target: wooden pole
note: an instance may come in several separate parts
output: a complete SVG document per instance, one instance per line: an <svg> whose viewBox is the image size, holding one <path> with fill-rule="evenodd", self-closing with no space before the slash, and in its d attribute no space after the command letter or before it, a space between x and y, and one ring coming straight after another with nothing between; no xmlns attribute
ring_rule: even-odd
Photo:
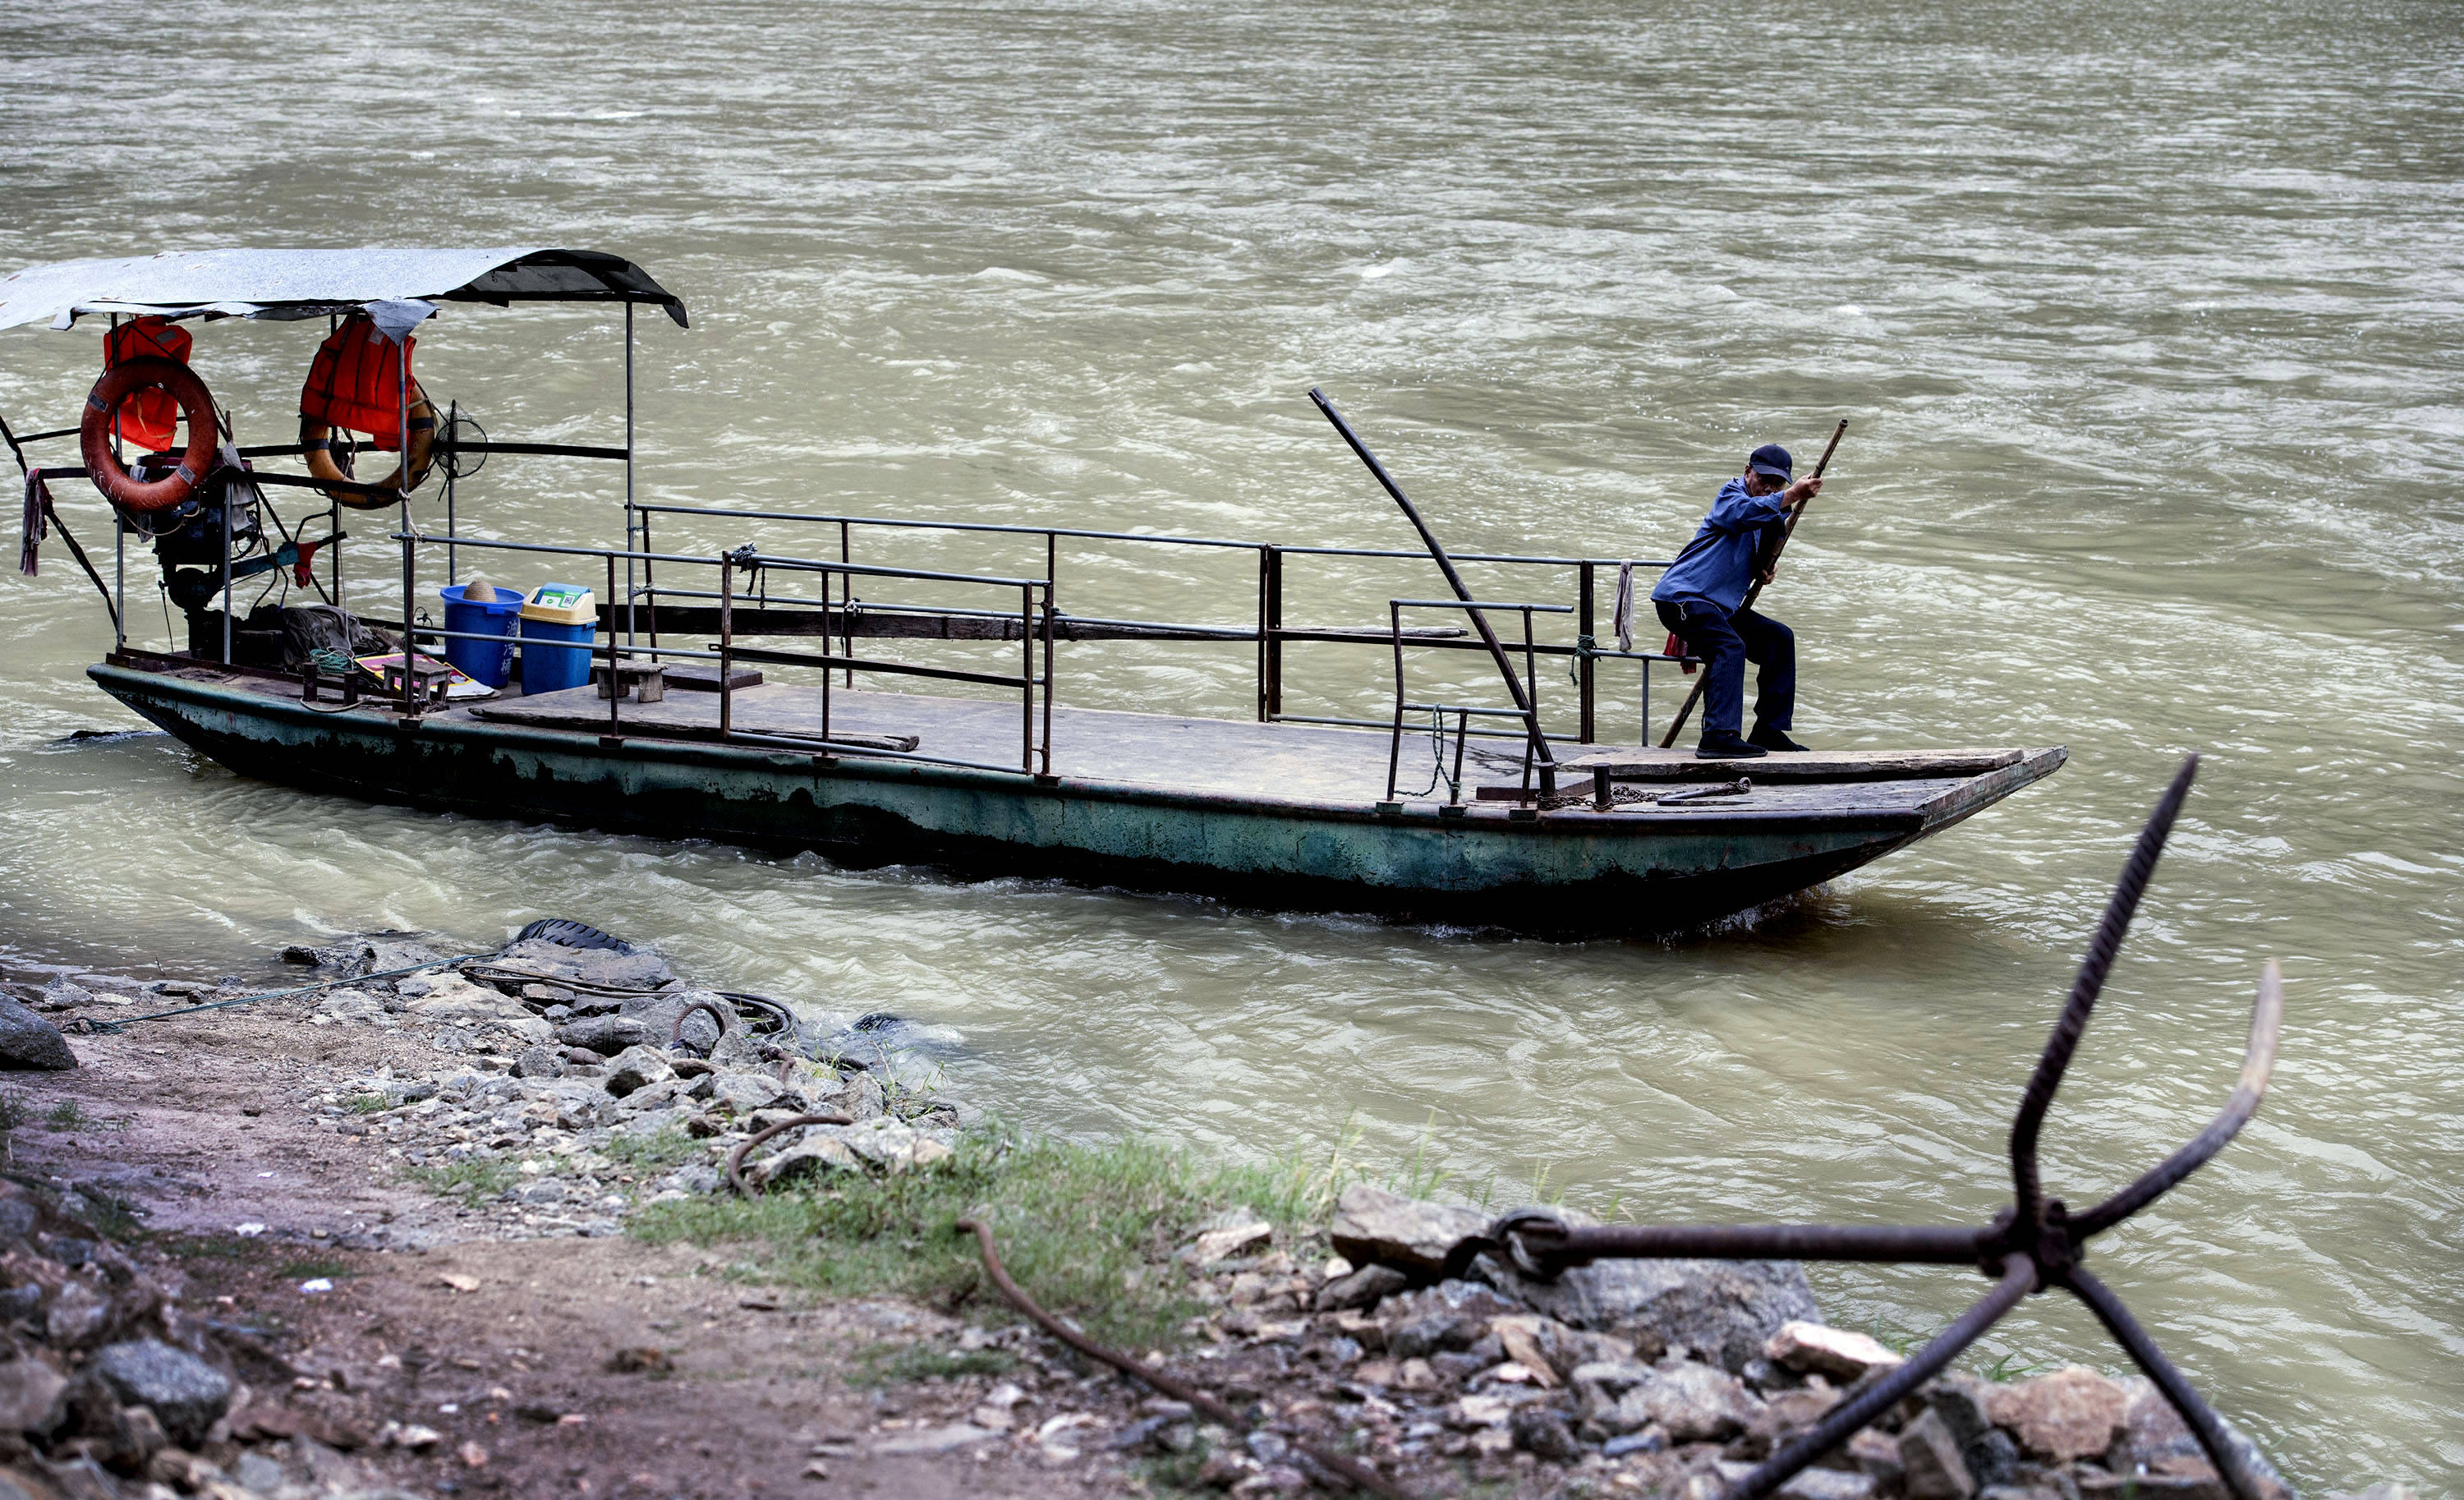
<svg viewBox="0 0 2464 1500"><path fill-rule="evenodd" d="M1706 689L1709 673L1707 665L1673 718L1661 743L1661 748L1671 747ZM1805 504L1793 507L1779 541L1761 570L1767 572L1774 567L1804 513ZM1847 428L1848 422L1844 418L1838 423L1816 466L1812 477L1820 478ZM1759 580L1751 585L1742 601L1738 613L1751 609L1762 592L1763 585Z"/></svg>

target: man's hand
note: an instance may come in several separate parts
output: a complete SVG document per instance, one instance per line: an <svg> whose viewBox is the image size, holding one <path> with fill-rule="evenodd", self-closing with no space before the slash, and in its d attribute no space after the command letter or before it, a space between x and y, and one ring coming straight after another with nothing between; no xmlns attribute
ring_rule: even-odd
<svg viewBox="0 0 2464 1500"><path fill-rule="evenodd" d="M1820 477L1810 476L1793 483L1784 493L1783 497L1791 507L1802 506L1817 494L1822 487L1823 481Z"/></svg>
<svg viewBox="0 0 2464 1500"><path fill-rule="evenodd" d="M1774 580L1776 573L1776 562L1760 572L1757 576L1758 586L1767 586Z"/></svg>

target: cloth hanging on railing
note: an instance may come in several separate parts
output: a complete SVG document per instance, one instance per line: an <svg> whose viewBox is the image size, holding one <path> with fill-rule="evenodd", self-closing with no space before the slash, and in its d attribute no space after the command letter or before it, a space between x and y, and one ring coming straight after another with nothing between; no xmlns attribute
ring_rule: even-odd
<svg viewBox="0 0 2464 1500"><path fill-rule="evenodd" d="M39 546L49 533L47 515L51 499L41 469L30 469L27 473L21 540L20 574L29 577L38 577Z"/></svg>
<svg viewBox="0 0 2464 1500"><path fill-rule="evenodd" d="M1619 651L1629 652L1633 651L1634 565L1630 560L1619 563L1617 586L1612 613L1612 622Z"/></svg>

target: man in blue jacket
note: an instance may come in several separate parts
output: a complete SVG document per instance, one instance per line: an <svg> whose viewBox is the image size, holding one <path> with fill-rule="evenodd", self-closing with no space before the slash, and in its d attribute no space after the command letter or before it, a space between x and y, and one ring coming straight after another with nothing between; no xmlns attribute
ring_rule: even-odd
<svg viewBox="0 0 2464 1500"><path fill-rule="evenodd" d="M1793 460L1784 447L1766 445L1753 451L1744 474L1725 483L1697 534L1663 574L1652 596L1662 624L1706 663L1705 708L1697 757L1711 759L1745 759L1806 748L1790 739L1794 698L1794 637L1787 626L1742 607L1749 584L1771 578L1770 556L1792 510L1809 501L1823 484L1818 476L1792 483ZM1755 728L1750 736L1741 735L1744 668L1749 660L1760 668Z"/></svg>

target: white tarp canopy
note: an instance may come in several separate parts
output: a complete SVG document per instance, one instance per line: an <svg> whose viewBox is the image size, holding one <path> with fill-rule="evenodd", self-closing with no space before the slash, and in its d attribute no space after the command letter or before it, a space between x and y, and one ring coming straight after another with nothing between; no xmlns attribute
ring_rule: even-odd
<svg viewBox="0 0 2464 1500"><path fill-rule="evenodd" d="M64 330L81 314L112 313L297 320L387 302L568 300L647 302L662 306L680 327L687 322L683 303L628 260L603 253L535 247L465 249L222 250L165 253L143 257L70 261L26 268L0 280L0 330L40 321Z"/></svg>

